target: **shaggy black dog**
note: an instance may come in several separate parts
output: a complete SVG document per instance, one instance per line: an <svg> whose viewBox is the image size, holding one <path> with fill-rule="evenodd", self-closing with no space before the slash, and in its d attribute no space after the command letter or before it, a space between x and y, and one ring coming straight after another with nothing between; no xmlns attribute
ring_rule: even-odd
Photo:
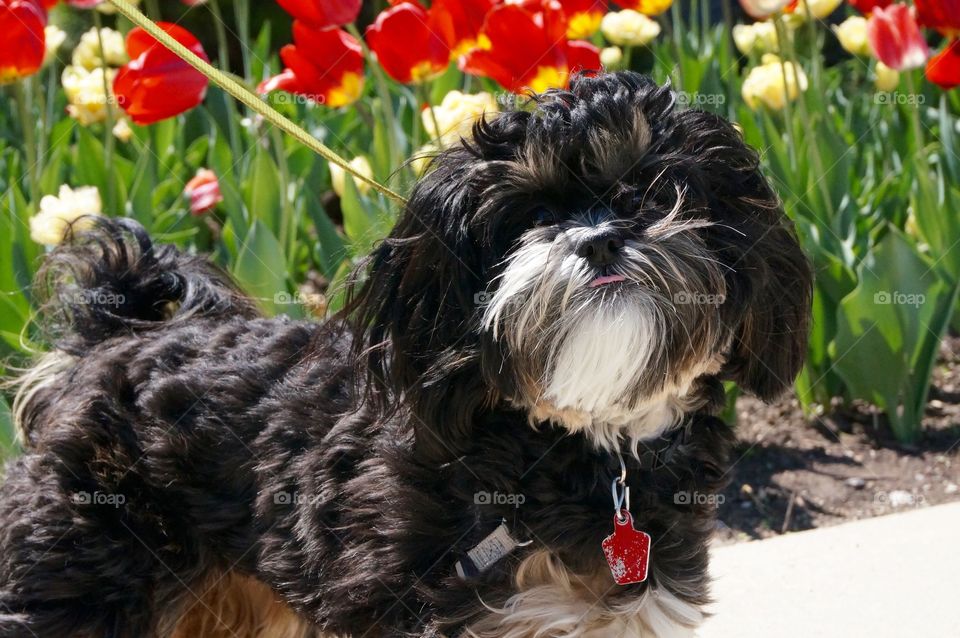
<svg viewBox="0 0 960 638"><path fill-rule="evenodd" d="M804 358L811 275L790 225L739 132L716 115L675 108L675 94L633 73L574 79L571 88L537 95L529 106L480 122L469 141L441 153L414 191L393 232L358 270L345 312L324 324L263 317L223 274L203 260L151 242L142 228L129 220L104 220L50 255L42 276L57 348L23 379L16 410L27 450L8 466L0 497L0 636L446 636L590 638L691 635L707 599L707 546L715 518L713 498L726 482L733 434L717 417L727 379L767 399L789 386ZM646 580L640 562L607 559L600 544L629 517L651 539Z"/></svg>

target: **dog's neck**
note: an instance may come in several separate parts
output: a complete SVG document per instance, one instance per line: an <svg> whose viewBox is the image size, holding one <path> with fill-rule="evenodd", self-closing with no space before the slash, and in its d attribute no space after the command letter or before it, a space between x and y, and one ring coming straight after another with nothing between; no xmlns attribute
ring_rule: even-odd
<svg viewBox="0 0 960 638"><path fill-rule="evenodd" d="M540 401L527 411L530 424L537 427L546 422L583 435L598 449L609 451L618 450L625 444L628 451L635 456L641 447L675 428L683 422L685 416L696 413L715 413L722 404L722 386L714 377L699 377L680 389L665 392L630 409L616 407L591 413L573 408L559 408L549 401Z"/></svg>

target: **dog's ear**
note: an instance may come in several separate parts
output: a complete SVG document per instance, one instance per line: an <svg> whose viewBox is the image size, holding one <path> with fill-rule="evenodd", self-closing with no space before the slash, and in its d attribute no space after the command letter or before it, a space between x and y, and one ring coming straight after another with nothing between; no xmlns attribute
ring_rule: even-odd
<svg viewBox="0 0 960 638"><path fill-rule="evenodd" d="M724 321L731 327L733 335L724 375L761 399L768 400L775 398L792 385L805 360L813 279L809 262L802 250L792 223L785 214L781 202L760 169L758 154L743 141L742 135L729 123L715 115L697 111L687 111L679 115L681 134L688 145L687 151L697 158L706 182L715 223L707 232L722 261L727 267L727 298L723 308Z"/></svg>
<svg viewBox="0 0 960 638"><path fill-rule="evenodd" d="M474 159L465 148L456 147L434 158L431 170L417 183L401 216L391 233L358 268L348 288L348 300L344 312L355 325L359 336L356 353L359 361L366 369L366 389L373 399L381 398L380 409L399 408L400 398L413 412L413 426L418 452L433 458L449 457L469 441L473 414L486 395L479 367L478 339L474 325L477 309L476 292L484 289L477 241L470 235L469 222L475 203L467 174Z"/></svg>
<svg viewBox="0 0 960 638"><path fill-rule="evenodd" d="M769 227L765 234L738 266L742 279L749 279L752 296L745 307L734 335L726 368L731 378L743 388L764 400L772 400L789 388L802 367L806 354L812 286L812 275L806 258L800 248L794 230L785 222Z"/></svg>

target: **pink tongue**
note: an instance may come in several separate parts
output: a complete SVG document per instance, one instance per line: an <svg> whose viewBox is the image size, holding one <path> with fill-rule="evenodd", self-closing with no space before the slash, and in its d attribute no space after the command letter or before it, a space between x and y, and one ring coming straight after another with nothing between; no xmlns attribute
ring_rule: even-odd
<svg viewBox="0 0 960 638"><path fill-rule="evenodd" d="M589 287L593 288L612 283L620 282L625 280L625 277L620 275L609 275L605 276L599 277L590 282Z"/></svg>

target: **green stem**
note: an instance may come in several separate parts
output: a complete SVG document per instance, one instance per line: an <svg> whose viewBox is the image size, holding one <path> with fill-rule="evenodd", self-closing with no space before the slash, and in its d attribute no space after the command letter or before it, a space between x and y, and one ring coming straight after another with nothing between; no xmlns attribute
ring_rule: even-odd
<svg viewBox="0 0 960 638"><path fill-rule="evenodd" d="M808 2L804 3L806 15L806 26L810 40L811 45L816 53L811 56L812 74L812 82L814 89L818 95L824 95L822 84L822 57L819 52L823 50L820 44L820 38L811 9Z"/></svg>
<svg viewBox="0 0 960 638"><path fill-rule="evenodd" d="M906 107L910 115L910 121L914 143L913 150L916 158L914 164L918 168L917 172L918 186L923 193L925 201L934 201L933 196L934 190L930 180L928 159L924 155L924 139L920 108L920 100L912 99L913 105L908 103ZM914 98L918 95L913 68L902 72L906 79L907 90L910 96Z"/></svg>
<svg viewBox="0 0 960 638"><path fill-rule="evenodd" d="M38 202L40 196L39 173L35 128L35 121L31 111L29 98L23 80L13 85L19 113L24 143L24 151L27 165L26 169L29 191L29 200L33 203Z"/></svg>
<svg viewBox="0 0 960 638"><path fill-rule="evenodd" d="M683 36L683 23L678 2L673 2L671 6L672 38L673 44L675 51L675 58L678 62L675 68L677 83L677 89L684 90L684 82L682 64L678 63L684 59L682 38Z"/></svg>
<svg viewBox="0 0 960 638"><path fill-rule="evenodd" d="M404 155L400 140L397 134L397 119L385 74L382 68L376 61L373 55L355 24L351 23L345 27L359 42L365 58L372 69L383 114L386 121L391 151L391 166L399 167L403 165ZM419 117L419 113L414 109L415 117Z"/></svg>
<svg viewBox="0 0 960 638"><path fill-rule="evenodd" d="M103 88L106 101L105 105L104 152L104 160L107 178L105 200L106 198L106 210L113 215L119 214L116 205L116 192L113 162L115 147L115 141L113 133L115 122L113 107L113 100L109 77L110 68L106 60L106 52L103 39L103 28L102 19L99 11L93 10L93 14L100 52Z"/></svg>
<svg viewBox="0 0 960 638"><path fill-rule="evenodd" d="M240 50L243 55L243 75L247 80L256 83L256 78L253 78L253 70L250 60L250 4L249 0L234 0L233 5L233 14L234 18L237 22L237 37L240 41Z"/></svg>
<svg viewBox="0 0 960 638"><path fill-rule="evenodd" d="M229 59L229 45L223 17L218 0L210 0L209 6L213 16L218 45L218 52L220 68L225 72L229 72L230 68ZM240 142L240 135L232 99L226 92L221 92L222 97L227 116L227 125L231 148L235 157L241 156L243 151Z"/></svg>
<svg viewBox="0 0 960 638"><path fill-rule="evenodd" d="M162 16L159 4L158 4L157 0L146 0L146 7L148 15L155 21L158 21L162 19Z"/></svg>
<svg viewBox="0 0 960 638"><path fill-rule="evenodd" d="M778 36L778 45L781 55L781 68L784 72L785 84L785 92L787 87L785 66L783 62L783 53L786 52L786 57L793 64L794 78L797 83L798 92L797 101L799 107L800 115L806 129L807 145L810 150L809 155L812 161L817 178L816 183L824 200L825 205L829 207L830 218L832 219L836 211L828 185L825 179L825 165L821 155L820 146L817 142L817 133L814 127L814 123L807 108L805 92L800 90L799 81L800 66L793 42L780 20L775 18L775 22ZM790 104L789 95L785 95L785 103ZM814 83L815 90L819 90L818 84Z"/></svg>
<svg viewBox="0 0 960 638"><path fill-rule="evenodd" d="M441 130L436 114L435 110L431 102L430 97L431 92L427 84L422 84L417 87L421 102L427 104L427 108L436 133L436 139L426 141L435 141L438 148L442 150L443 146L443 135L444 131Z"/></svg>
<svg viewBox="0 0 960 638"><path fill-rule="evenodd" d="M798 166L797 151L797 146L793 128L792 106L788 91L789 83L789 77L786 69L784 48L787 37L781 21L778 14L772 18L774 22L775 28L777 35L777 45L781 71L784 85L784 112L785 130L787 135L791 169L792 171L796 171Z"/></svg>
<svg viewBox="0 0 960 638"><path fill-rule="evenodd" d="M282 212L279 233L280 240L287 258L288 268L292 271L295 261L296 237L299 221L296 217L296 209L291 200L290 189L292 182L283 137L277 127L270 127L270 135L276 156L282 184L281 199Z"/></svg>

